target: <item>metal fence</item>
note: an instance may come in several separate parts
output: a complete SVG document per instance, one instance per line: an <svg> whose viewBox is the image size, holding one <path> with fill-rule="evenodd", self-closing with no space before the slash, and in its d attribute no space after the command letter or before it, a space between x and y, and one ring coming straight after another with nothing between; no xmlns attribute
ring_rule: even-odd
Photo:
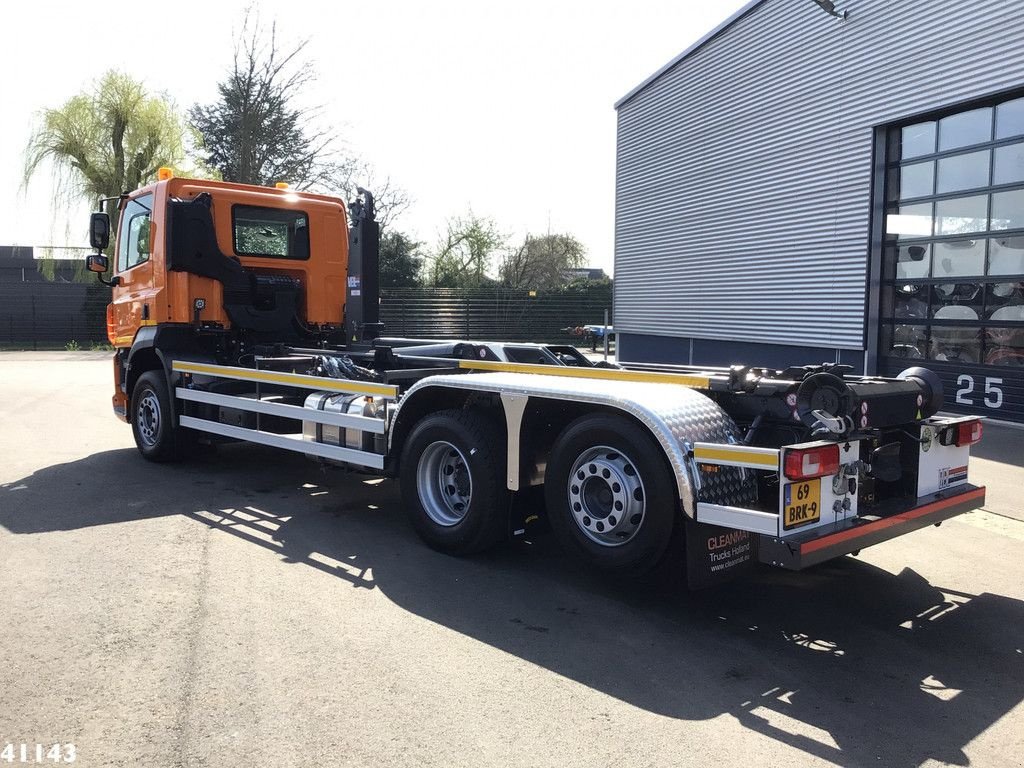
<svg viewBox="0 0 1024 768"><path fill-rule="evenodd" d="M105 310L110 298L110 290L97 283L93 284L25 282L0 284L0 347L33 349L63 347L73 341L83 348L96 344L106 343Z"/></svg>
<svg viewBox="0 0 1024 768"><path fill-rule="evenodd" d="M460 338L478 340L499 340L553 342L572 340L564 328L603 323L605 312L611 309L612 295L611 284L596 284L585 287L550 291L536 291L496 289L389 289L381 292L381 318L387 335L428 338Z"/></svg>
<svg viewBox="0 0 1024 768"><path fill-rule="evenodd" d="M457 289L385 289L381 297L381 319L385 326L385 334L422 338L450 338L550 342L583 342L565 332L564 328L603 323L606 310L610 312L612 295L609 284L595 284L579 288L536 292L496 289L467 290ZM60 348L73 341L83 348L106 342L105 311L111 292L97 282L79 283L32 280L23 282L0 282L0 347L29 349Z"/></svg>

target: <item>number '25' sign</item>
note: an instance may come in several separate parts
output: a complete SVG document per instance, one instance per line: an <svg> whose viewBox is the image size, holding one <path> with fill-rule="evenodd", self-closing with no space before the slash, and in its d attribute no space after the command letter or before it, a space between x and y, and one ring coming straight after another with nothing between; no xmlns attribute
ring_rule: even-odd
<svg viewBox="0 0 1024 768"><path fill-rule="evenodd" d="M992 409L1000 409L1003 404L1003 379L998 377L984 377L983 393L975 376L967 374L960 374L957 379L957 387L955 401L959 405L976 406L983 405Z"/></svg>

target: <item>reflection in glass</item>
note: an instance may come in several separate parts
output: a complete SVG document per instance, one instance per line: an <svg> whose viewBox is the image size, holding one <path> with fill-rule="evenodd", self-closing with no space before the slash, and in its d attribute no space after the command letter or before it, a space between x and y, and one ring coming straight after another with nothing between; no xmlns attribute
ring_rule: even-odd
<svg viewBox="0 0 1024 768"><path fill-rule="evenodd" d="M917 285L901 285L896 287L893 303L893 316L902 319L926 319L928 314L927 288Z"/></svg>
<svg viewBox="0 0 1024 768"><path fill-rule="evenodd" d="M1024 328L1016 327L994 327L985 329L986 347L985 363L991 365L1024 366ZM1024 320L1024 306L1018 305L1014 307L1006 307L1005 310L1017 310L1012 314L1008 313L1006 318L995 318L1010 320Z"/></svg>
<svg viewBox="0 0 1024 768"><path fill-rule="evenodd" d="M1015 183L1024 181L1024 142L995 148L995 153L993 183L998 185Z"/></svg>
<svg viewBox="0 0 1024 768"><path fill-rule="evenodd" d="M983 275L985 267L985 239L963 239L936 243L933 246L933 259L932 276L938 278L949 276Z"/></svg>
<svg viewBox="0 0 1024 768"><path fill-rule="evenodd" d="M1024 236L1017 236L1013 237L997 237L990 240L989 251L989 262L988 275L1013 275L1024 274Z"/></svg>
<svg viewBox="0 0 1024 768"><path fill-rule="evenodd" d="M895 235L900 238L915 237L926 237L932 235L932 203L920 203L922 204L904 205L900 206L897 214L888 215L886 221L886 231L888 235Z"/></svg>
<svg viewBox="0 0 1024 768"><path fill-rule="evenodd" d="M922 326L898 325L893 329L891 341L887 346L889 356L901 358L918 359L924 358L927 345L927 338L926 329Z"/></svg>
<svg viewBox="0 0 1024 768"><path fill-rule="evenodd" d="M939 121L939 151L945 151L990 141L992 128L992 109L987 107L949 116Z"/></svg>
<svg viewBox="0 0 1024 768"><path fill-rule="evenodd" d="M944 193L989 186L989 160L990 154L988 150L966 153L943 158L938 161L938 193Z"/></svg>
<svg viewBox="0 0 1024 768"><path fill-rule="evenodd" d="M901 131L901 157L905 159L935 153L936 127L935 122L927 122L904 127Z"/></svg>
<svg viewBox="0 0 1024 768"><path fill-rule="evenodd" d="M999 105L996 110L996 140L1024 134L1024 97Z"/></svg>
<svg viewBox="0 0 1024 768"><path fill-rule="evenodd" d="M976 321L980 319L982 303L982 293L981 288L978 284L970 283L947 283L934 286L933 318L941 320Z"/></svg>
<svg viewBox="0 0 1024 768"><path fill-rule="evenodd" d="M929 352L928 357L934 360L965 363L977 363L981 361L981 329L977 327L956 327L932 326L930 336Z"/></svg>
<svg viewBox="0 0 1024 768"><path fill-rule="evenodd" d="M937 201L936 205L937 233L947 235L984 231L987 227L987 195L976 195L968 197L963 197Z"/></svg>
<svg viewBox="0 0 1024 768"><path fill-rule="evenodd" d="M897 251L896 278L902 279L925 278L929 276L930 268L930 252L931 246L927 244L898 246Z"/></svg>
<svg viewBox="0 0 1024 768"><path fill-rule="evenodd" d="M992 194L992 222L991 229L998 230L1024 228L1024 190L1005 191Z"/></svg>
<svg viewBox="0 0 1024 768"><path fill-rule="evenodd" d="M900 199L905 199L933 195L934 179L934 162L925 162L905 165L900 168Z"/></svg>
<svg viewBox="0 0 1024 768"><path fill-rule="evenodd" d="M988 319L1008 321L1013 320L1024 320L1024 297L1022 293L1024 283L1010 282L1006 283L997 283L986 285L986 307L988 314Z"/></svg>

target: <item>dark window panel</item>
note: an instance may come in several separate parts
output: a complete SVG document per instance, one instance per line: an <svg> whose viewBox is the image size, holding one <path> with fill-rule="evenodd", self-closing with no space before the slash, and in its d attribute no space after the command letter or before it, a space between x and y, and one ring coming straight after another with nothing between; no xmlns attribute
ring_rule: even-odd
<svg viewBox="0 0 1024 768"><path fill-rule="evenodd" d="M980 363L982 359L982 336L980 327L952 327L932 326L930 330L930 338L928 348L928 358L933 360L964 363Z"/></svg>
<svg viewBox="0 0 1024 768"><path fill-rule="evenodd" d="M1016 327L990 327L985 330L985 364L996 365L1020 367L1024 366L1024 328ZM1024 319L1024 311L1021 317L1017 319ZM1023 311L1024 307L1018 307Z"/></svg>
<svg viewBox="0 0 1024 768"><path fill-rule="evenodd" d="M929 310L928 297L928 290L927 286L909 285L896 286L893 298L893 308L892 315L895 319L905 322L916 320L922 321L927 319Z"/></svg>
<svg viewBox="0 0 1024 768"><path fill-rule="evenodd" d="M981 320L984 296L982 285L970 282L953 282L934 285L932 289L932 300L931 304L932 318L938 320L975 322Z"/></svg>
<svg viewBox="0 0 1024 768"><path fill-rule="evenodd" d="M1024 321L1024 283L1016 282L988 283L985 288L986 295L985 304L986 317L990 321Z"/></svg>
<svg viewBox="0 0 1024 768"><path fill-rule="evenodd" d="M305 260L309 258L308 216L302 212L264 207L236 205L232 207L234 243L235 254Z"/></svg>
<svg viewBox="0 0 1024 768"><path fill-rule="evenodd" d="M927 327L922 325L913 325L899 324L892 327L886 327L883 336L883 347L884 353L891 357L911 359L925 359L928 344Z"/></svg>

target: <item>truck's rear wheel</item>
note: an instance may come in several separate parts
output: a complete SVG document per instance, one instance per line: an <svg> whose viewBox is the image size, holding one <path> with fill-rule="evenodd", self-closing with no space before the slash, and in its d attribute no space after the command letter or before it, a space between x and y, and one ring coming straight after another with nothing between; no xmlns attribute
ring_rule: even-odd
<svg viewBox="0 0 1024 768"><path fill-rule="evenodd" d="M401 488L405 508L416 531L431 547L450 554L462 555L482 551L506 537L509 496L503 482L504 462L504 437L493 423L482 415L458 410L448 410L429 416L416 425L406 443L401 459Z"/></svg>
<svg viewBox="0 0 1024 768"><path fill-rule="evenodd" d="M649 434L628 419L612 415L589 415L576 420L565 429L553 446L545 477L545 497L551 525L563 546L597 568L624 574L640 574L648 572L658 564L670 541L676 517L677 498L669 469L660 448Z"/></svg>
<svg viewBox="0 0 1024 768"><path fill-rule="evenodd" d="M160 371L148 371L140 376L134 388L131 403L131 421L134 438L139 451L146 459L157 462L173 461L180 458L184 441L183 430L176 424L176 416L169 397L166 382Z"/></svg>

